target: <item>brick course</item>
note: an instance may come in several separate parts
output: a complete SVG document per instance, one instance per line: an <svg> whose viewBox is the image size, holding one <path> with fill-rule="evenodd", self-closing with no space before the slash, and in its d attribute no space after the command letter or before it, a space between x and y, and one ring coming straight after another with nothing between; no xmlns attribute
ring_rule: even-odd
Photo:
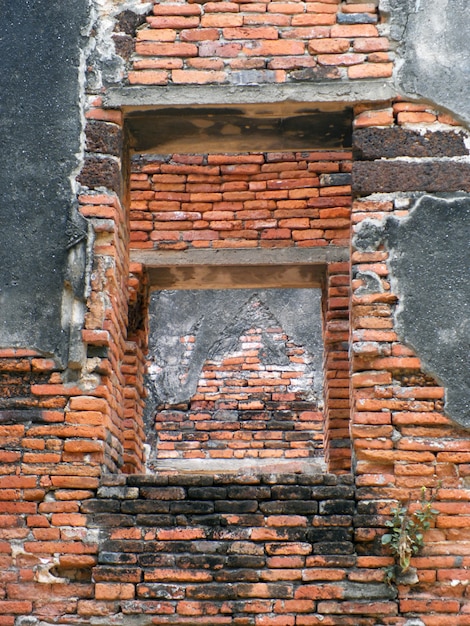
<svg viewBox="0 0 470 626"><path fill-rule="evenodd" d="M200 155L198 164L186 164L179 155L157 158L141 156L134 159L131 177L130 234L131 248L146 249L183 250L189 248L240 248L305 247L349 244L350 176L350 153L346 151L316 151L236 155Z"/></svg>
<svg viewBox="0 0 470 626"><path fill-rule="evenodd" d="M339 79L352 80L371 77L390 77L393 65L388 55L388 40L380 35L377 25L379 18L377 9L374 3L354 5L337 2L296 2L247 3L211 2L186 6L169 2L154 4L152 15L146 17L146 25L137 31L134 45L135 51L127 78L131 85L204 84L244 84L297 81L312 79Z"/></svg>

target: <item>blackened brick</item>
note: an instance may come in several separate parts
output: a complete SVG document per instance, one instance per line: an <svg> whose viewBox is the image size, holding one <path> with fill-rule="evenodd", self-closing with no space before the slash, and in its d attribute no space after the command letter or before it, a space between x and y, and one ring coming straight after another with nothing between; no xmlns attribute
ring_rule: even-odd
<svg viewBox="0 0 470 626"><path fill-rule="evenodd" d="M93 189L99 187L104 187L119 193L121 189L121 179L119 163L116 159L109 157L100 157L93 155L87 155L82 169L78 177L78 181L83 185Z"/></svg>
<svg viewBox="0 0 470 626"><path fill-rule="evenodd" d="M413 191L443 192L458 191L470 192L470 164L459 162L434 162L418 163L380 161L382 162L356 162L353 166L353 191L355 195L368 195L378 192Z"/></svg>
<svg viewBox="0 0 470 626"><path fill-rule="evenodd" d="M88 152L92 152L119 156L121 151L122 137L122 132L119 126L105 122L92 120L88 122L86 128L86 148Z"/></svg>
<svg viewBox="0 0 470 626"><path fill-rule="evenodd" d="M394 127L390 128L365 128L355 130L353 136L353 147L355 160L374 160L384 158L394 158L402 156L419 157L451 157L468 155L468 151L465 145L464 136L459 133L438 131L434 132L429 131L424 134L404 128Z"/></svg>
<svg viewBox="0 0 470 626"><path fill-rule="evenodd" d="M324 514L327 515L353 515L354 513L355 505L354 501L348 500L343 500L340 499L336 500L331 500L320 502L320 506L319 511L320 515Z"/></svg>

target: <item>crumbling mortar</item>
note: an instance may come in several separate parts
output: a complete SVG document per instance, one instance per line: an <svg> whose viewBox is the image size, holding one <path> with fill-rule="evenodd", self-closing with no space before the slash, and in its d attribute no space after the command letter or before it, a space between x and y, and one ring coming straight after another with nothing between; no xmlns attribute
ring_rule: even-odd
<svg viewBox="0 0 470 626"><path fill-rule="evenodd" d="M117 53L113 36L118 15L124 11L129 10L139 15L149 13L154 3L141 0L91 0L92 27L88 60L94 70L94 85L90 72L88 83L88 90L98 94L104 86L121 82L125 75L125 62Z"/></svg>

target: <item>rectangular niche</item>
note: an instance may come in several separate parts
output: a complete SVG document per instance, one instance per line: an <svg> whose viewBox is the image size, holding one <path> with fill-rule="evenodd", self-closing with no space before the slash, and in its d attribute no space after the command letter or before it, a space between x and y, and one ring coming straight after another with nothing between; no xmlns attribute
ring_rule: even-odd
<svg viewBox="0 0 470 626"><path fill-rule="evenodd" d="M150 322L147 418L149 453L148 465L150 470L213 471L235 471L250 468L265 471L304 469L305 465L323 467L323 349L321 315L321 289L304 289L230 289L157 291L153 293L150 308Z"/></svg>

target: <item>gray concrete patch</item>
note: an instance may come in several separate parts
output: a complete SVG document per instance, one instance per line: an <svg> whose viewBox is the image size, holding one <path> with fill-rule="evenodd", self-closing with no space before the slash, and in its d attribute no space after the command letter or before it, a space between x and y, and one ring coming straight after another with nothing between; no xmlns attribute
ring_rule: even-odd
<svg viewBox="0 0 470 626"><path fill-rule="evenodd" d="M404 343L412 347L423 362L424 370L435 377L446 389L445 411L450 418L462 426L470 427L470 386L468 376L470 361L470 196L462 194L444 197L424 196L416 200L408 218L400 220L391 217L387 220L382 231L382 238L390 252L389 264L392 278L392 290L399 296L399 305L396 312L397 330ZM378 222L365 222L355 239L355 245L360 249L366 250L378 245Z"/></svg>
<svg viewBox="0 0 470 626"><path fill-rule="evenodd" d="M306 348L313 359L312 369L316 372L313 394L321 399L322 379L322 341L321 330L320 291L312 289L286 290L256 290L170 291L154 292L150 308L150 335L149 358L151 364L147 384L149 391L147 411L150 416L156 404L188 402L195 392L198 379L205 360L216 347L230 341L232 330L239 330L244 321L239 316L249 300L256 294L293 341ZM195 342L189 363L185 363L183 358L184 347L179 340L182 335L195 335Z"/></svg>
<svg viewBox="0 0 470 626"><path fill-rule="evenodd" d="M313 81L294 84L275 84L234 86L220 85L174 85L167 87L125 87L109 88L105 97L105 106L110 108L123 107L131 107L136 108L150 106L155 109L170 106L204 106L249 104L284 103L292 102L309 103L344 103L386 101L398 94L392 82L385 79L376 81Z"/></svg>
<svg viewBox="0 0 470 626"><path fill-rule="evenodd" d="M87 24L89 3L85 0L26 0L22 2L1 2L0 51L3 67L0 78L0 229L3 235L0 249L0 346L31 347L66 362L70 328L73 324L73 311L77 290L83 294L85 223L77 216L71 179L78 166L82 126L79 97L79 77L80 49L83 42L80 32Z"/></svg>
<svg viewBox="0 0 470 626"><path fill-rule="evenodd" d="M470 28L470 15L468 0L389 0L392 37L399 42L398 53L400 60L397 76L397 85L406 95L427 100L451 112L465 123L470 125L470 49L468 43L468 32Z"/></svg>

